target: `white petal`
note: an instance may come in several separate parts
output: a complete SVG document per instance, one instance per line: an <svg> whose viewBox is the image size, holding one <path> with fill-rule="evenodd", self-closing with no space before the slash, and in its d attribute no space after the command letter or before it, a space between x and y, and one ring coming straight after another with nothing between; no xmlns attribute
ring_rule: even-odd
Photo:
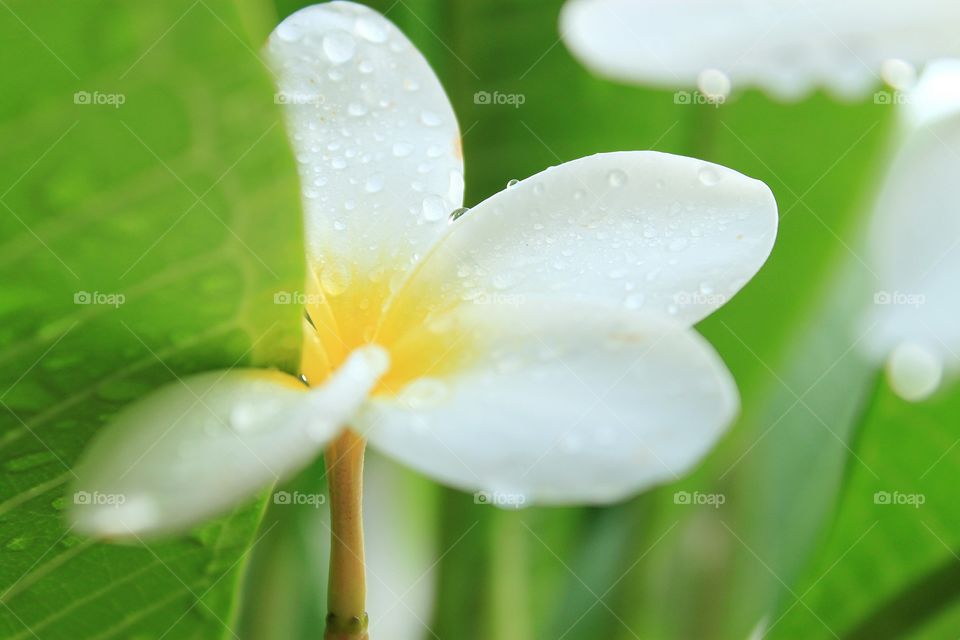
<svg viewBox="0 0 960 640"><path fill-rule="evenodd" d="M939 105L924 79L918 89L923 95L914 103L929 117L918 116L907 121L923 125L906 131L878 195L871 223L868 262L877 278L874 300L867 322L873 329L866 340L874 353L880 360L901 343L913 342L932 352L949 369L960 367L960 298L957 294L957 283L960 278L960 208L958 204L957 176L960 163L960 113L950 97Z"/></svg>
<svg viewBox="0 0 960 640"><path fill-rule="evenodd" d="M776 202L765 184L723 167L690 158L654 152L616 152L583 158L546 170L491 197L456 220L451 231L429 255L388 312L388 317L423 317L440 307L449 307L463 300L508 300L529 295L592 300L623 307L669 314L682 323L693 324L727 301L756 273L771 251L777 228ZM383 331L388 335L398 323L387 323Z"/></svg>
<svg viewBox="0 0 960 640"><path fill-rule="evenodd" d="M326 384L308 391L296 378L276 371L256 370L221 371L195 375L170 385L126 408L97 436L77 467L72 518L78 531L111 538L173 532L184 529L252 497L258 491L309 463L355 412L385 369L387 354L376 346L356 351Z"/></svg>
<svg viewBox="0 0 960 640"><path fill-rule="evenodd" d="M916 128L936 124L939 120L960 114L960 59L936 60L926 68L918 83L908 92L903 100L903 108L907 127Z"/></svg>
<svg viewBox="0 0 960 640"><path fill-rule="evenodd" d="M389 392L376 394L357 419L358 428L366 433L372 446L441 481L468 490L488 491L478 499L505 505L537 503L601 503L617 500L653 485L680 477L707 452L735 416L738 404L734 383L721 361L699 334L657 316L647 316L600 305L531 301L517 306L464 304L440 322L428 322L391 348L395 362L419 359L425 369L398 389L385 377ZM436 361L425 362L427 342L439 340L447 346Z"/></svg>
<svg viewBox="0 0 960 640"><path fill-rule="evenodd" d="M421 476L389 459L368 450L364 464L364 542L367 567L367 606L370 636L398 640L422 640L429 637L435 598L437 576L436 567L441 551L438 547L436 520L433 516L436 485Z"/></svg>
<svg viewBox="0 0 960 640"><path fill-rule="evenodd" d="M874 0L687 0L568 0L561 15L561 33L573 53L589 67L603 75L630 82L693 89L699 73L711 67L727 74L735 86L757 86L782 99L796 99L821 86L844 98L862 97L879 83L883 64L894 57L918 66L933 58L960 54L955 25L960 23L960 5L952 0L917 0L913 2L878 2Z"/></svg>
<svg viewBox="0 0 960 640"><path fill-rule="evenodd" d="M284 103L302 181L309 255L328 296L340 295L354 273L365 275L378 268L403 272L409 268L414 255L425 251L444 230L447 213L462 205L463 170L457 122L446 95L424 57L387 18L362 5L346 2L332 2L307 7L286 18L269 37L266 54L278 78L278 100Z"/></svg>

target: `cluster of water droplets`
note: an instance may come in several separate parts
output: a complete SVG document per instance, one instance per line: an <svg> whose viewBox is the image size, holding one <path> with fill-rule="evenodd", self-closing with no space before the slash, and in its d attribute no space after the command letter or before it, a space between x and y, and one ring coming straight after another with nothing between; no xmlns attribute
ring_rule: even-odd
<svg viewBox="0 0 960 640"><path fill-rule="evenodd" d="M294 14L278 27L268 47L282 89L299 169L307 216L308 248L313 255L328 257L320 280L327 295L338 296L350 285L347 266L369 272L371 256L406 256L424 251L462 200L463 176L454 117L439 84L402 34L388 21L368 10L352 6L317 5Z"/></svg>
<svg viewBox="0 0 960 640"><path fill-rule="evenodd" d="M507 294L552 292L583 297L604 293L620 298L625 309L636 310L649 308L673 315L689 304L718 305L716 301L733 293L728 282L721 286L707 273L692 284L681 265L699 250L705 238L716 236L728 237L748 212L713 204L710 191L725 180L725 170L713 164L703 164L693 170L694 185L682 184L684 196L670 197L670 186L663 178L654 179L616 167L589 178L576 175L556 176L557 167L524 182L509 180L504 193L474 209L477 218L510 218L507 222L491 223L491 233L484 233L482 220L463 234L472 236L451 253L460 257L450 282L441 283L444 295L455 295L465 302L518 302ZM493 224L501 228L509 223L512 234L494 233ZM650 200L650 206L637 206L637 201Z"/></svg>

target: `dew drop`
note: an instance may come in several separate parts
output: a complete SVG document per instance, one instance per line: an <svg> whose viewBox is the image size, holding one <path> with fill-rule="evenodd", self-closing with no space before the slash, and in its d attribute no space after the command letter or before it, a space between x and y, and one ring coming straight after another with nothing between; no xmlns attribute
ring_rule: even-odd
<svg viewBox="0 0 960 640"><path fill-rule="evenodd" d="M514 188L520 181L517 179L512 179L508 181L506 186L508 190L509 189Z"/></svg>
<svg viewBox="0 0 960 640"><path fill-rule="evenodd" d="M350 103L348 106L348 114L352 116L357 117L365 115L368 111L366 106L360 103Z"/></svg>
<svg viewBox="0 0 960 640"><path fill-rule="evenodd" d="M334 64L341 64L351 59L355 53L356 43L353 37L349 34L341 30L334 30L324 36L322 43L323 50L328 59Z"/></svg>
<svg viewBox="0 0 960 640"><path fill-rule="evenodd" d="M320 283L325 292L331 296L337 296L343 293L349 285L350 281L350 274L344 266L331 264L324 267L320 276Z"/></svg>
<svg viewBox="0 0 960 640"><path fill-rule="evenodd" d="M412 153L413 149L413 145L403 142L393 144L392 151L393 155L397 157L404 157L408 156Z"/></svg>
<svg viewBox="0 0 960 640"><path fill-rule="evenodd" d="M628 178L627 177L626 173L621 170L613 170L608 174L607 179L609 185L613 187L620 187L626 184Z"/></svg>
<svg viewBox="0 0 960 640"><path fill-rule="evenodd" d="M359 17L355 25L355 32L362 38L374 43L382 43L386 41L389 35L386 25L380 21L365 17Z"/></svg>
<svg viewBox="0 0 960 640"><path fill-rule="evenodd" d="M434 194L423 199L422 204L422 213L424 219L431 222L440 220L447 217L447 209L442 198Z"/></svg>
<svg viewBox="0 0 960 640"><path fill-rule="evenodd" d="M382 190L384 183L383 175L377 175L368 177L365 183L365 191L369 193L376 193Z"/></svg>
<svg viewBox="0 0 960 640"><path fill-rule="evenodd" d="M533 191L535 195L542 195L545 191L545 187L543 183L536 183L533 188Z"/></svg>
<svg viewBox="0 0 960 640"><path fill-rule="evenodd" d="M400 399L411 408L416 409L433 407L438 405L447 397L449 390L445 383L435 378L419 378L407 386L399 395Z"/></svg>
<svg viewBox="0 0 960 640"><path fill-rule="evenodd" d="M645 300L643 295L638 293L627 296L624 302L624 306L628 309L632 310L636 310L642 308Z"/></svg>
<svg viewBox="0 0 960 640"><path fill-rule="evenodd" d="M725 102L731 91L731 81L727 74L717 69L706 69L699 74L697 83L700 91L710 102L718 104Z"/></svg>
<svg viewBox="0 0 960 640"><path fill-rule="evenodd" d="M881 69L881 75L884 81L896 90L903 91L909 89L914 85L917 75L916 68L910 63L901 59L890 59L883 62Z"/></svg>
<svg viewBox="0 0 960 640"><path fill-rule="evenodd" d="M426 126L431 127L439 126L442 122L440 116L433 112L429 111L423 111L420 116L420 122Z"/></svg>
<svg viewBox="0 0 960 640"><path fill-rule="evenodd" d="M721 177L716 168L710 165L705 165L699 170L698 175L699 181L706 186L713 186L720 182Z"/></svg>
<svg viewBox="0 0 960 640"><path fill-rule="evenodd" d="M911 342L904 342L897 346L891 354L887 362L886 369L888 378L892 389L897 395L906 400L913 402L921 401L927 398L939 388L943 374L943 364L939 357L924 346Z"/></svg>
<svg viewBox="0 0 960 640"><path fill-rule="evenodd" d="M287 20L280 23L276 28L274 32L279 39L288 42L295 42L300 39L301 35L300 31L291 21Z"/></svg>

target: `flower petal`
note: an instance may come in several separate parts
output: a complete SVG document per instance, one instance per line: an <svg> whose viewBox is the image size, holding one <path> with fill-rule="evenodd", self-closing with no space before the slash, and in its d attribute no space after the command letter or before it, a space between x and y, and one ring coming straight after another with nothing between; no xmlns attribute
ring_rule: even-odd
<svg viewBox="0 0 960 640"><path fill-rule="evenodd" d="M372 446L441 481L468 490L489 491L492 503L606 503L682 475L707 452L735 416L739 402L731 376L709 345L699 335L660 316L632 313L604 305L534 301L514 306L466 304L447 314L443 322L426 323L392 348L396 362L423 356L425 341L441 340L447 344L444 355L398 389L375 395L354 422Z"/></svg>
<svg viewBox="0 0 960 640"><path fill-rule="evenodd" d="M519 296L545 296L583 299L669 314L681 323L695 323L728 300L756 273L771 251L777 228L776 202L765 184L720 166L685 157L653 152L616 152L585 157L544 171L491 197L458 219L449 233L428 256L391 307L382 332L386 343L414 317L422 317L465 300L507 300Z"/></svg>
<svg viewBox="0 0 960 640"><path fill-rule="evenodd" d="M333 2L306 7L285 19L270 36L266 54L277 76L279 91L276 98L284 104L302 181L309 253L320 280L331 295L338 295L353 272L367 274L379 267L402 272L408 270L415 255L426 250L444 230L447 214L462 204L463 170L457 121L444 91L423 56L388 19L365 6L348 2Z"/></svg>
<svg viewBox="0 0 960 640"><path fill-rule="evenodd" d="M356 351L325 385L308 391L296 378L278 371L244 370L213 372L192 376L164 388L123 410L94 440L77 467L72 519L78 531L110 538L180 531L247 499L271 483L294 472L313 459L356 410L386 368L386 353L375 346Z"/></svg>
<svg viewBox="0 0 960 640"><path fill-rule="evenodd" d="M422 476L374 451L367 451L364 463L364 495L363 502L365 555L368 569L367 592L367 609L369 616L369 632L372 637L396 640L422 640L430 636L429 623L432 619L438 578L437 559L441 552L437 541L439 529L435 512L439 487Z"/></svg>
<svg viewBox="0 0 960 640"><path fill-rule="evenodd" d="M762 0L690 0L682 3L669 0L568 0L561 15L561 33L572 52L587 66L604 76L627 81L669 87L694 88L701 73L712 68L727 74L735 85L758 86L777 98L798 99L820 85L845 98L862 97L879 83L884 63L897 58L919 66L932 58L960 54L960 44L954 27L960 20L960 4L947 0L920 0L908 3L879 3L874 0L808 0L799 3Z"/></svg>
<svg viewBox="0 0 960 640"><path fill-rule="evenodd" d="M960 272L960 218L957 214L957 168L960 143L960 98L953 84L960 81L960 68L955 63L933 66L907 97L905 127L900 145L888 169L886 178L878 195L871 222L868 262L879 280L867 322L876 328L867 338L877 357L883 357L902 343L915 342L936 354L952 368L960 364L960 324L956 321L960 308L956 285Z"/></svg>

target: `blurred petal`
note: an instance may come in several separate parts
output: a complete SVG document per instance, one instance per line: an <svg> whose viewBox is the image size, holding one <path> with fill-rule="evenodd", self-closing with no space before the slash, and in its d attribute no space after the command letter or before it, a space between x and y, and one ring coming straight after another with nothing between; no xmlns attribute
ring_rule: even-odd
<svg viewBox="0 0 960 640"><path fill-rule="evenodd" d="M957 294L957 283L960 278L960 211L957 194L957 168L960 163L960 102L952 83L960 81L960 71L955 64L935 69L923 76L915 91L907 95L907 127L877 198L871 224L868 262L879 280L867 323L873 328L866 340L878 358L884 358L895 348L905 343L916 343L949 368L960 366L960 298Z"/></svg>
<svg viewBox="0 0 960 640"><path fill-rule="evenodd" d="M492 502L517 503L605 503L682 475L707 452L737 413L737 392L729 373L708 344L696 333L657 316L647 316L604 305L531 300L511 306L500 304L465 304L443 318L426 323L392 347L396 362L418 357L423 369L398 388L394 379L384 378L382 387L355 421L374 447L439 480L462 489L492 491ZM444 343L439 360L427 362L428 344Z"/></svg>
<svg viewBox="0 0 960 640"><path fill-rule="evenodd" d="M367 567L367 606L370 636L395 640L424 640L431 637L430 627L436 590L436 567L439 556L435 511L436 485L423 477L374 451L368 451L364 464L364 537Z"/></svg>
<svg viewBox="0 0 960 640"><path fill-rule="evenodd" d="M110 537L137 536L183 530L252 497L258 491L309 463L359 407L386 367L387 354L376 346L357 351L325 385L308 390L295 377L275 371L259 370L220 371L191 376L166 387L125 409L98 435L77 467L72 518L80 532Z"/></svg>
<svg viewBox="0 0 960 640"><path fill-rule="evenodd" d="M462 205L463 187L462 159L457 122L443 89L423 56L391 22L370 8L349 2L333 2L306 7L287 18L275 29L267 44L267 55L278 77L278 99L284 103L294 149L299 163L304 200L309 255L325 296L338 297L360 277L366 282L373 271L385 283L409 270L417 255L426 251L445 229L448 212Z"/></svg>
<svg viewBox="0 0 960 640"><path fill-rule="evenodd" d="M391 307L383 334L387 342L409 317L421 317L467 300L536 296L586 300L668 314L681 323L694 324L728 300L756 273L771 252L777 229L776 202L765 184L718 165L684 157L654 152L618 152L589 156L548 169L491 197L455 221L450 232L429 255Z"/></svg>
<svg viewBox="0 0 960 640"><path fill-rule="evenodd" d="M873 0L806 0L800 3L786 0L568 0L561 15L561 33L570 49L584 64L600 74L625 81L669 87L694 89L700 72L713 68L730 76L734 86L757 86L782 99L798 99L820 85L845 98L863 97L879 83L883 64L894 57L919 66L933 58L960 54L960 40L956 36L956 26L960 21L960 5L952 0L918 0L914 2L877 2Z"/></svg>
<svg viewBox="0 0 960 640"><path fill-rule="evenodd" d="M926 69L916 84L905 96L903 107L907 126L913 128L936 124L939 120L960 114L960 60L954 59L933 61Z"/></svg>

